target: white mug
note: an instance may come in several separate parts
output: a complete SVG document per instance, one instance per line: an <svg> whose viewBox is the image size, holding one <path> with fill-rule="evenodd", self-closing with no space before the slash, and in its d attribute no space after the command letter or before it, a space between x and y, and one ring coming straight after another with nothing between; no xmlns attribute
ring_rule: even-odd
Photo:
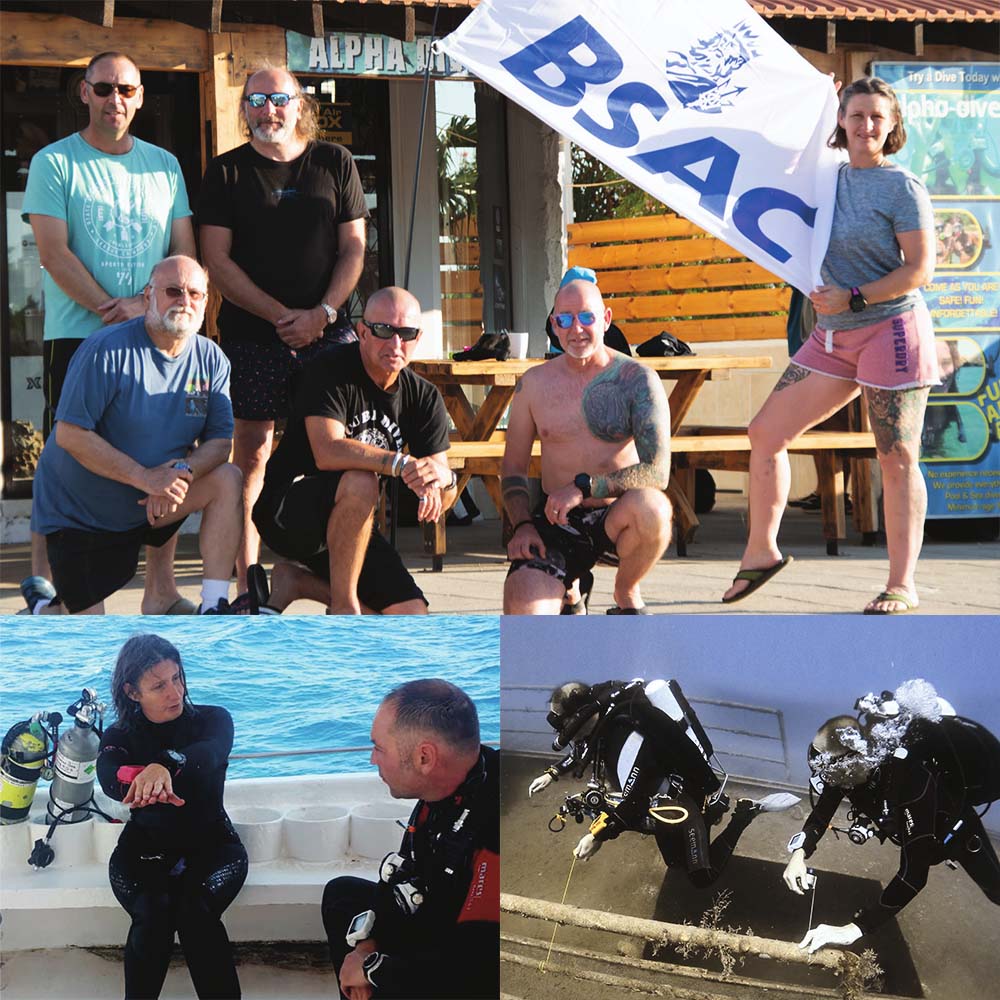
<svg viewBox="0 0 1000 1000"><path fill-rule="evenodd" d="M511 357L517 359L524 359L528 357L529 337L529 333L508 333L511 347Z"/></svg>

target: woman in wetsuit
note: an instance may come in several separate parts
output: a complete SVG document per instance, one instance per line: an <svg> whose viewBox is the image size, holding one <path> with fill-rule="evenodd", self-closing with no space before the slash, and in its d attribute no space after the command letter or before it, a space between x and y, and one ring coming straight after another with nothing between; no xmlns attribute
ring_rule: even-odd
<svg viewBox="0 0 1000 1000"><path fill-rule="evenodd" d="M116 898L132 918L124 955L125 993L127 1000L158 997L166 976L176 930L198 998L228 999L242 996L230 945L221 917L240 890L248 873L247 855L223 808L223 786L234 734L230 713L224 708L190 703L180 654L171 643L157 635L135 635L121 648L110 685L118 719L103 735L97 768L101 786L108 796L132 807L130 817L109 862L109 878Z"/></svg>
<svg viewBox="0 0 1000 1000"><path fill-rule="evenodd" d="M920 290L933 276L936 252L933 213L925 184L889 159L905 145L906 135L898 99L890 86L878 78L861 78L842 90L836 128L828 145L846 150L849 159L839 168L831 236L821 270L823 284L808 295L817 313L817 327L796 354L750 426L750 532L736 578L721 600L726 604L744 599L789 563L778 548L777 535L791 485L787 444L834 413L863 391L868 408L882 475L889 570L886 588L865 606L864 614L900 614L918 606L915 571L922 541L927 495L919 464L921 430L930 386L939 382L935 340L930 316Z"/></svg>

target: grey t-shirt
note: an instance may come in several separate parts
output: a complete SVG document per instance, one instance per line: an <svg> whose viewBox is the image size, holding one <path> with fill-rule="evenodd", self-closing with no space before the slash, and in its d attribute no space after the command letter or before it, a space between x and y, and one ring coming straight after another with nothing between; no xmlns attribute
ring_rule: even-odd
<svg viewBox="0 0 1000 1000"><path fill-rule="evenodd" d="M923 182L902 167L890 162L878 168L853 168L848 164L842 165L839 172L831 238L821 270L823 282L848 289L879 279L902 265L904 260L895 234L919 230L933 231L933 214L929 195ZM908 311L922 301L921 291L915 290L891 300L871 305L859 314L849 310L818 318L819 324L825 329L840 330L866 326Z"/></svg>

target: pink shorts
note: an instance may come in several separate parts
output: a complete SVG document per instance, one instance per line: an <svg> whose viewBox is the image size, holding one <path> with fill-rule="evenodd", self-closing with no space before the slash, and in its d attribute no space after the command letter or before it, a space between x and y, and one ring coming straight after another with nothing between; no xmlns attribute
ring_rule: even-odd
<svg viewBox="0 0 1000 1000"><path fill-rule="evenodd" d="M793 363L810 371L872 387L897 390L940 384L934 332L930 315L925 305L921 304L909 311L857 329L830 331L817 326L809 338L792 358Z"/></svg>

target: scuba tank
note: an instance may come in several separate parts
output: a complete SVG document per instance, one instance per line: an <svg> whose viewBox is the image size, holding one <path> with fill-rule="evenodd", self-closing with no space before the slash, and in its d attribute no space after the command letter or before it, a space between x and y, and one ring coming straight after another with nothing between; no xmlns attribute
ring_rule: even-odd
<svg viewBox="0 0 1000 1000"><path fill-rule="evenodd" d="M83 808L92 799L97 760L100 748L100 727L104 706L96 702L96 690L85 687L80 700L67 708L67 713L76 720L74 726L63 733L57 743L54 764L55 774L50 786L47 812L50 820L73 823L89 819L90 811Z"/></svg>
<svg viewBox="0 0 1000 1000"><path fill-rule="evenodd" d="M17 723L7 732L0 746L0 824L7 825L23 822L27 819L33 802L39 776L51 780L52 771L47 762L50 755L50 745L54 745L58 738L58 727L62 720L61 714L41 712L34 715L29 721ZM52 726L51 730L45 727L46 721Z"/></svg>

